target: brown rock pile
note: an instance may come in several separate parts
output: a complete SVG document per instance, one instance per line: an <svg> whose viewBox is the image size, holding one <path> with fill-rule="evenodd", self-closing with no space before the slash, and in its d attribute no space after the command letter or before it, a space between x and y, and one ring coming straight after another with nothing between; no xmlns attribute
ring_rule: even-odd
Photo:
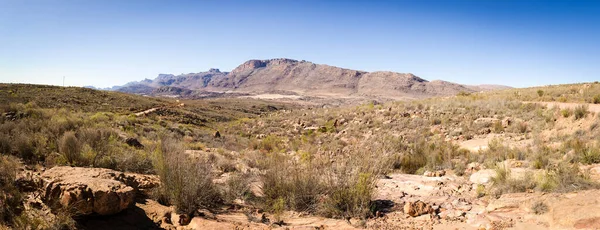
<svg viewBox="0 0 600 230"><path fill-rule="evenodd" d="M406 202L404 206L404 213L409 215L413 217L420 216L426 214L430 214L434 212L434 210L431 206L431 205L425 203L425 202L418 200L420 201L412 202Z"/></svg>
<svg viewBox="0 0 600 230"><path fill-rule="evenodd" d="M86 215L94 213L101 215L109 215L117 213L127 208L134 203L136 192L134 188L124 183L124 181L133 181L121 172L107 169L95 168L63 167L56 167L44 172L41 176L44 180L45 187L43 196L45 203L54 208L68 208L75 211L77 215Z"/></svg>

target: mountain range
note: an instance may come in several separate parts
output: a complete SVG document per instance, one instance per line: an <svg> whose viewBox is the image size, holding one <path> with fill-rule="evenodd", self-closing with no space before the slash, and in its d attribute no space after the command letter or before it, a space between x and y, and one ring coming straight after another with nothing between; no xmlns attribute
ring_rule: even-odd
<svg viewBox="0 0 600 230"><path fill-rule="evenodd" d="M492 85L469 86L440 80L430 81L420 78L410 73L401 73L385 71L368 72L342 68L305 61L301 61L283 58L265 60L250 60L238 66L230 72L222 72L218 69L211 69L205 72L176 75L170 74L159 74L154 80L148 79L103 89L129 93L159 96L170 96L185 97L205 93L232 93L252 95L263 94L272 94L293 95L317 97L373 97L393 99L408 99L455 95L461 92L474 92L510 88L506 86Z"/></svg>

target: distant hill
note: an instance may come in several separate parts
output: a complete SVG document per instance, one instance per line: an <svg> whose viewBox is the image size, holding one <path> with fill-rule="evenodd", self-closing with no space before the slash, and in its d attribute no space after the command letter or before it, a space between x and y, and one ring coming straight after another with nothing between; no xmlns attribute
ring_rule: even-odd
<svg viewBox="0 0 600 230"><path fill-rule="evenodd" d="M483 84L485 85L480 85L466 86L469 88L476 91L485 91L498 90L502 90L509 89L513 88L513 87L501 85L497 85Z"/></svg>
<svg viewBox="0 0 600 230"><path fill-rule="evenodd" d="M128 113L134 111L139 111L162 106L169 104L166 100L157 98L145 97L118 92L112 92L76 87L64 87L44 85L24 84L8 84L0 83L0 105L6 106L12 103L24 103L22 104L32 103L42 108L61 108L89 112L121 112Z"/></svg>
<svg viewBox="0 0 600 230"><path fill-rule="evenodd" d="M281 58L266 60L250 60L242 64L230 72L222 72L218 69L211 69L206 72L184 74L180 75L160 74L153 80L147 79L137 82L131 82L125 85L110 88L121 92L151 95L162 95L187 96L192 95L196 92L221 92L255 94L270 93L325 97L373 97L398 99L403 98L420 98L436 96L447 96L454 95L460 92L471 92L484 91L504 87L502 86L469 86L443 81L428 81L409 73L400 73L383 71L369 72L347 69L304 61Z"/></svg>

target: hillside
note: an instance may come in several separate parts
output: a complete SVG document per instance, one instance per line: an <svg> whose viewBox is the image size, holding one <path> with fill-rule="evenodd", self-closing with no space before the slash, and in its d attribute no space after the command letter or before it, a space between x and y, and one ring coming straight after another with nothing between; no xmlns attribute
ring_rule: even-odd
<svg viewBox="0 0 600 230"><path fill-rule="evenodd" d="M463 93L457 96L329 108L318 108L246 98L227 98L196 100L155 99L150 97L72 87L9 84L1 85L0 101L8 103L0 107L0 170L0 202L4 204L0 228L7 225L9 229L50 229L54 226L65 226L59 229L174 229L178 228L195 229L267 229L272 227L346 229L392 229L423 228L498 229L494 226L512 226L518 229L598 229L597 203L600 192L599 110L600 84L590 83L475 93ZM148 108L155 105L148 110L131 112L131 108ZM443 85L447 82L432 80L431 84ZM427 88L414 87L415 91L427 92ZM107 107L97 106L103 100ZM566 102L545 102L556 99Z"/></svg>
<svg viewBox="0 0 600 230"><path fill-rule="evenodd" d="M401 73L382 71L372 72L358 71L304 61L280 58L282 59L258 60L251 60L242 64L230 72L222 72L217 69L212 69L206 72L177 75L167 74L161 74L153 80L148 79L138 82L129 83L117 89L122 92L152 95L167 95L188 97L194 95L190 90L200 92L231 92L251 94L273 93L282 94L291 94L303 96L330 97L354 97L400 99L409 99L455 95L460 92L468 92L483 91L489 89L484 87L473 87L442 81L428 81L409 73ZM164 87L175 87L179 90L162 89Z"/></svg>
<svg viewBox="0 0 600 230"><path fill-rule="evenodd" d="M165 105L167 101L160 99L139 96L116 92L103 91L86 88L74 87L63 87L44 85L22 84L0 84L0 104L8 106L11 103L20 103L24 104L31 103L43 108L62 108L81 111L124 112L138 111Z"/></svg>

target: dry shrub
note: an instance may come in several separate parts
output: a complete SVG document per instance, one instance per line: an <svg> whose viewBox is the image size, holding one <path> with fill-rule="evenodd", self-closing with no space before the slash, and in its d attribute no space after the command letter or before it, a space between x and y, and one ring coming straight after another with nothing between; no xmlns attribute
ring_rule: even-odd
<svg viewBox="0 0 600 230"><path fill-rule="evenodd" d="M581 152L579 161L584 164L593 164L600 163L600 148L599 150L597 145L596 147L587 147Z"/></svg>
<svg viewBox="0 0 600 230"><path fill-rule="evenodd" d="M273 154L266 158L263 164L267 169L265 173L262 177L264 198L266 209L274 211L281 205L280 200L284 200L284 205L286 209L312 212L316 211L317 206L320 196L325 193L325 187L321 180L321 173L315 168L306 167L300 164L293 164L288 157L278 154Z"/></svg>
<svg viewBox="0 0 600 230"><path fill-rule="evenodd" d="M319 213L328 217L345 218L357 217L361 218L365 218L372 214L373 208L371 201L375 191L377 179L381 165L369 159L358 159L360 156L354 156L353 159L333 167L333 171L328 178L325 183L329 190L325 200L321 206Z"/></svg>
<svg viewBox="0 0 600 230"><path fill-rule="evenodd" d="M414 174L420 169L427 165L427 158L423 153L419 152L413 152L411 153L406 153L397 158L396 162L394 164L394 169L400 169L402 172L410 174Z"/></svg>
<svg viewBox="0 0 600 230"><path fill-rule="evenodd" d="M561 111L560 109L561 115L565 118L566 118L570 117L573 113L574 112L570 109L562 109Z"/></svg>
<svg viewBox="0 0 600 230"><path fill-rule="evenodd" d="M539 191L548 192L570 192L580 190L599 188L599 184L590 180L588 176L580 171L577 165L570 164L565 162L560 162L559 164L536 175L532 173L527 174L522 178L514 178L510 177L511 171L503 165L497 166L496 169L496 176L492 180L493 184L492 189L492 193L498 196L505 193L525 192L525 191L534 189Z"/></svg>
<svg viewBox="0 0 600 230"><path fill-rule="evenodd" d="M76 135L80 142L88 144L94 151L99 152L104 152L108 150L109 146L109 141L111 138L115 138L119 135L116 132L108 128L83 128L78 130Z"/></svg>
<svg viewBox="0 0 600 230"><path fill-rule="evenodd" d="M528 130L528 124L525 122L521 122L517 124L517 129L519 133L526 133Z"/></svg>
<svg viewBox="0 0 600 230"><path fill-rule="evenodd" d="M586 143L582 139L578 138L572 138L564 142L562 148L564 152L568 152L572 150L575 154L571 156L570 162L579 162L585 164L591 164L600 163L600 144L593 145L590 143Z"/></svg>
<svg viewBox="0 0 600 230"><path fill-rule="evenodd" d="M600 94L593 97L593 103L596 104L600 104Z"/></svg>
<svg viewBox="0 0 600 230"><path fill-rule="evenodd" d="M225 202L230 203L234 203L235 199L246 200L251 199L253 195L250 190L250 185L252 181L253 175L249 174L241 173L236 173L231 175L231 177L227 181L223 193L223 198Z"/></svg>
<svg viewBox="0 0 600 230"><path fill-rule="evenodd" d="M493 128L493 132L496 133L500 133L504 132L504 127L501 121L495 121L492 126Z"/></svg>
<svg viewBox="0 0 600 230"><path fill-rule="evenodd" d="M27 162L33 162L35 161L36 153L35 154L36 149L34 146L33 140L27 135L26 134L22 134L17 136L16 136L14 140L13 141L14 145L13 146L13 150L12 150L14 154Z"/></svg>
<svg viewBox="0 0 600 230"><path fill-rule="evenodd" d="M72 165L76 165L78 164L81 157L81 145L77 137L76 137L74 132L71 131L64 133L64 135L60 138L59 143L59 150L63 155L66 159L68 163Z"/></svg>
<svg viewBox="0 0 600 230"><path fill-rule="evenodd" d="M500 164L495 168L496 176L492 178L493 187L492 194L499 196L502 194L507 193L526 192L527 190L536 188L536 183L532 174L527 174L522 178L511 178L511 171L504 164Z"/></svg>
<svg viewBox="0 0 600 230"><path fill-rule="evenodd" d="M371 214L371 199L375 190L376 178L384 167L381 161L370 156L360 156L356 153L344 159L339 159L334 163L327 163L318 159L302 162L298 162L286 156L275 154L268 156L266 173L262 176L265 209L278 213L282 208L290 210L301 211L320 214L328 217L343 218L356 217L365 218Z"/></svg>
<svg viewBox="0 0 600 230"><path fill-rule="evenodd" d="M114 159L114 165L113 169L120 171L133 172L149 174L151 173L155 173L151 158L149 156L146 151L134 149L129 147L122 147L117 150L121 150L117 153L113 153L112 159Z"/></svg>
<svg viewBox="0 0 600 230"><path fill-rule="evenodd" d="M583 118L589 113L588 108L588 106L584 105L578 105L574 110L575 120L577 120Z"/></svg>
<svg viewBox="0 0 600 230"><path fill-rule="evenodd" d="M487 164L489 166L494 167L497 162L501 162L505 160L510 159L525 160L525 154L523 151L516 148L512 148L507 145L504 145L501 140L495 138L491 140L488 144L488 148L486 150L480 151L480 153L474 156L478 158L477 160L478 162Z"/></svg>
<svg viewBox="0 0 600 230"><path fill-rule="evenodd" d="M549 209L548 205L542 201L537 201L532 204L531 209L534 214L539 215L546 213Z"/></svg>
<svg viewBox="0 0 600 230"><path fill-rule="evenodd" d="M11 141L8 135L0 135L0 154L9 154L11 151Z"/></svg>
<svg viewBox="0 0 600 230"><path fill-rule="evenodd" d="M14 217L18 216L22 211L22 205L21 203L22 197L19 191L14 184L14 183L18 169L18 164L17 160L10 156L0 155L0 220L0 224L12 225Z"/></svg>
<svg viewBox="0 0 600 230"><path fill-rule="evenodd" d="M538 183L542 191L564 192L568 192L580 190L599 188L599 184L591 180L588 175L580 171L579 167L575 164L571 164L562 162L557 165L557 166L547 170L542 179L542 183Z"/></svg>
<svg viewBox="0 0 600 230"><path fill-rule="evenodd" d="M278 151L284 147L282 139L276 136L272 135L268 135L262 140L254 146L252 146L256 149L263 150L267 152L274 152Z"/></svg>
<svg viewBox="0 0 600 230"><path fill-rule="evenodd" d="M221 195L215 186L212 181L214 177L212 173L212 166L208 160L200 158L196 159L192 159L184 153L184 149L182 144L170 138L163 138L161 142L161 147L157 154L157 158L155 162L155 166L162 183L159 193L160 196L171 204L175 205L178 212L192 215L198 208L213 208L222 202Z"/></svg>

